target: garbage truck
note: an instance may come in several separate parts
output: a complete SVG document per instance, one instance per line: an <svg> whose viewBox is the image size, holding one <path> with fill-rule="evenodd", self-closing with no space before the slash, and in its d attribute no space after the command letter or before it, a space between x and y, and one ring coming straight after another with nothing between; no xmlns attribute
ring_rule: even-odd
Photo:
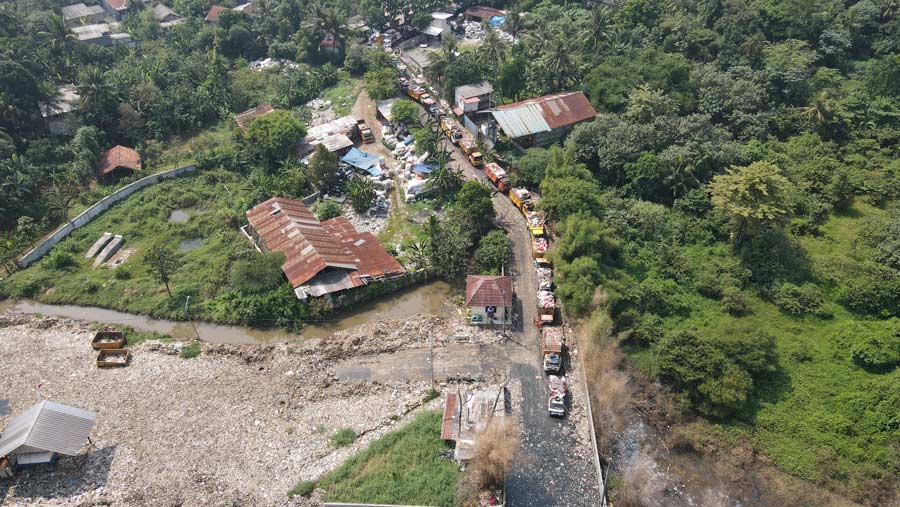
<svg viewBox="0 0 900 507"><path fill-rule="evenodd" d="M566 415L566 405L567 389L566 378L553 375L549 375L549 388L548 411L550 416L563 417Z"/></svg>
<svg viewBox="0 0 900 507"><path fill-rule="evenodd" d="M545 373L556 374L560 372L562 365L562 359L564 343L564 335L561 327L555 326L542 328L542 344L543 366Z"/></svg>
<svg viewBox="0 0 900 507"><path fill-rule="evenodd" d="M484 169L484 173L493 184L502 192L506 192L510 187L506 172L496 163L492 163L485 164Z"/></svg>
<svg viewBox="0 0 900 507"><path fill-rule="evenodd" d="M483 157L479 150L476 142L472 139L464 134L464 138L460 141L459 145L465 155L471 164L476 167L480 167L484 164Z"/></svg>

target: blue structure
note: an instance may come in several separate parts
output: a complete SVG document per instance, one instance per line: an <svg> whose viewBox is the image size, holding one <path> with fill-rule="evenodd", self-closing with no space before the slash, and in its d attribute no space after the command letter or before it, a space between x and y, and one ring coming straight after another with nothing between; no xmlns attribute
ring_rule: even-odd
<svg viewBox="0 0 900 507"><path fill-rule="evenodd" d="M354 167L367 172L371 175L377 177L381 176L382 174L377 164L382 157L364 152L354 147L345 155L341 158L341 162L348 164Z"/></svg>

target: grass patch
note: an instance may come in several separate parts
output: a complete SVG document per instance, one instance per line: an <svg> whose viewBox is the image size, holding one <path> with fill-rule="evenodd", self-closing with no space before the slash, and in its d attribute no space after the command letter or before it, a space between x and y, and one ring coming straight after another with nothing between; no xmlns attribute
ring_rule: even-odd
<svg viewBox="0 0 900 507"><path fill-rule="evenodd" d="M362 80L351 77L348 73L342 71L340 80L337 84L323 91L322 96L323 100L330 101L335 111L336 117L346 116L350 113L358 95L362 87Z"/></svg>
<svg viewBox="0 0 900 507"><path fill-rule="evenodd" d="M455 504L460 471L455 464L443 456L449 446L440 439L442 413L435 411L421 413L410 424L375 441L365 450L352 457L320 481L318 486L326 490L325 501L375 503L409 505L426 505L438 507L451 507Z"/></svg>
<svg viewBox="0 0 900 507"><path fill-rule="evenodd" d="M351 428L342 428L332 435L330 439L331 445L335 447L341 447L346 446L352 444L356 440L357 436L356 432Z"/></svg>
<svg viewBox="0 0 900 507"><path fill-rule="evenodd" d="M201 352L201 348L200 343L195 341L189 345L183 348L180 353L180 357L184 359L190 359L195 358L199 356Z"/></svg>
<svg viewBox="0 0 900 507"><path fill-rule="evenodd" d="M288 496L292 498L296 496L308 497L316 488L316 483L313 481L302 481L289 491Z"/></svg>
<svg viewBox="0 0 900 507"><path fill-rule="evenodd" d="M440 392L433 388L431 388L426 394L423 401L426 403L435 399L440 396Z"/></svg>

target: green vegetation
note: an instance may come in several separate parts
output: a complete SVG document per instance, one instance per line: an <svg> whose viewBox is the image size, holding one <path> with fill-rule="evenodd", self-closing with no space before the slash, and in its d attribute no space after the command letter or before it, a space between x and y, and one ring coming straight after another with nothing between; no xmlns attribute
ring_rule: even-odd
<svg viewBox="0 0 900 507"><path fill-rule="evenodd" d="M440 439L441 423L441 412L434 411L420 414L410 424L379 439L320 480L317 486L326 490L325 499L330 501L379 503L407 505L430 505L440 507L452 507L455 503L459 471L455 464L443 456L449 446Z"/></svg>
<svg viewBox="0 0 900 507"><path fill-rule="evenodd" d="M357 433L351 428L341 428L331 436L330 441L331 445L335 447L343 447L351 444L357 439Z"/></svg>
<svg viewBox="0 0 900 507"><path fill-rule="evenodd" d="M290 286L274 268L277 263L276 255L260 256L238 228L245 223L244 213L256 197L256 182L239 174L219 169L199 173L188 175L144 189L108 210L86 226L74 232L47 256L28 269L17 272L0 283L0 292L9 297L30 297L46 303L87 305L183 320L189 315L192 319L263 326L299 327L310 311L294 297ZM135 252L118 268L92 267L92 260L84 259L83 254L106 230L121 234L126 239L122 249ZM155 269L143 259L161 246L167 252L164 258L177 260L165 268L171 296ZM169 219L173 211L180 211L190 216L183 224ZM184 241L203 240L202 244L189 250L179 250ZM185 303L189 295L190 304L185 315Z"/></svg>
<svg viewBox="0 0 900 507"><path fill-rule="evenodd" d="M335 115L339 117L349 115L359 93L362 83L357 79L350 77L347 73L342 71L338 82L334 85L324 90L322 94L322 99L330 102L335 111Z"/></svg>
<svg viewBox="0 0 900 507"><path fill-rule="evenodd" d="M416 125L419 117L419 108L415 103L410 100L405 99L401 99L394 102L391 109L391 113L392 121L409 125Z"/></svg>
<svg viewBox="0 0 900 507"><path fill-rule="evenodd" d="M183 348L180 353L180 357L184 359L190 359L195 358L199 356L201 352L201 347L199 341L194 341L189 345Z"/></svg>
<svg viewBox="0 0 900 507"><path fill-rule="evenodd" d="M428 392L426 394L423 400L426 403L439 397L440 396L440 392L433 388L430 388Z"/></svg>
<svg viewBox="0 0 900 507"><path fill-rule="evenodd" d="M384 100L395 96L398 91L396 77L396 71L391 67L385 67L367 71L364 76L365 78L365 87L370 97L374 100Z"/></svg>
<svg viewBox="0 0 900 507"><path fill-rule="evenodd" d="M299 483L287 493L289 497L300 496L307 497L314 491L316 487L316 483L313 481L303 481Z"/></svg>

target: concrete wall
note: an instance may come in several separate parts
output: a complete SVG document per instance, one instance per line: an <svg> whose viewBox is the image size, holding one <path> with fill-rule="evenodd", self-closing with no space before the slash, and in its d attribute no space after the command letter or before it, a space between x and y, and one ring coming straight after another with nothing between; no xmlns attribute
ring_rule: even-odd
<svg viewBox="0 0 900 507"><path fill-rule="evenodd" d="M157 183L165 179L173 178L182 174L196 170L194 164L158 173L148 176L125 186L102 199L68 222L62 225L19 259L18 263L20 267L25 268L39 259L75 230L87 224L97 216L119 201L129 196L140 189Z"/></svg>

